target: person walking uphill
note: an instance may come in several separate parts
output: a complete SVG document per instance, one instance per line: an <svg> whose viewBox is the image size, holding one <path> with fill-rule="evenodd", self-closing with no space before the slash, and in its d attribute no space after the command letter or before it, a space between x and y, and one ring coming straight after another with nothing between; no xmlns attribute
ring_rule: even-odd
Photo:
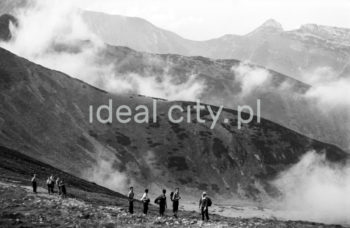
<svg viewBox="0 0 350 228"><path fill-rule="evenodd" d="M33 176L31 180L33 191L33 193L37 193L37 181L36 174L33 174Z"/></svg>
<svg viewBox="0 0 350 228"><path fill-rule="evenodd" d="M206 192L203 192L202 197L200 199L199 203L199 207L201 211L202 219L204 221L205 216L208 222L209 218L208 207L211 206L212 202L210 198L207 196Z"/></svg>
<svg viewBox="0 0 350 228"><path fill-rule="evenodd" d="M162 191L162 195L161 195L155 199L155 203L158 204L159 204L159 212L160 216L164 216L165 209L167 208L166 192L166 191L164 188Z"/></svg>
<svg viewBox="0 0 350 228"><path fill-rule="evenodd" d="M142 197L141 200L143 203L143 214L147 215L148 211L148 206L150 202L150 200L148 196L148 189L145 189L145 192Z"/></svg>
<svg viewBox="0 0 350 228"><path fill-rule="evenodd" d="M58 189L58 194L61 195L62 193L60 185L60 179L58 176L56 180L56 185Z"/></svg>
<svg viewBox="0 0 350 228"><path fill-rule="evenodd" d="M49 176L46 181L48 192L49 196L51 193L51 181Z"/></svg>
<svg viewBox="0 0 350 228"><path fill-rule="evenodd" d="M133 214L133 208L134 194L133 187L130 187L130 190L128 194L129 204L129 213L132 214Z"/></svg>
<svg viewBox="0 0 350 228"><path fill-rule="evenodd" d="M173 209L174 217L177 218L178 218L178 212L179 204L179 200L181 199L179 191L179 188L176 188L174 194L172 191L170 198L171 196L171 199L173 203Z"/></svg>
<svg viewBox="0 0 350 228"><path fill-rule="evenodd" d="M62 178L59 182L59 187L61 191L61 196L62 198L66 198L67 196L66 186L64 181Z"/></svg>

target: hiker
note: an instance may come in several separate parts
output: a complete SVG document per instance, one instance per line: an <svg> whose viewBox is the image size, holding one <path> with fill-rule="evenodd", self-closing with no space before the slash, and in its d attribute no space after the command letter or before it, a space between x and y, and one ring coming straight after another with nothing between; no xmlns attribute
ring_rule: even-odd
<svg viewBox="0 0 350 228"><path fill-rule="evenodd" d="M205 216L208 222L209 220L209 218L208 207L211 206L212 202L210 198L208 197L206 192L203 192L199 202L199 207L201 211L202 219L204 222L204 218Z"/></svg>
<svg viewBox="0 0 350 228"><path fill-rule="evenodd" d="M61 194L62 198L66 198L66 194L67 195L65 183L63 179L61 179L59 183L59 187L61 191Z"/></svg>
<svg viewBox="0 0 350 228"><path fill-rule="evenodd" d="M179 188L176 188L175 190L175 194L174 192L171 192L170 197L173 203L173 209L174 217L177 218L178 218L178 214L177 216L179 205L179 200L181 199L179 191Z"/></svg>
<svg viewBox="0 0 350 228"><path fill-rule="evenodd" d="M159 212L160 216L164 216L165 209L167 208L166 194L166 190L164 188L162 191L162 195L161 195L155 199L155 203L158 204L159 204Z"/></svg>
<svg viewBox="0 0 350 228"><path fill-rule="evenodd" d="M36 174L33 174L33 176L31 180L33 191L33 193L37 193L37 181Z"/></svg>
<svg viewBox="0 0 350 228"><path fill-rule="evenodd" d="M147 215L148 211L148 206L150 202L150 200L148 196L148 191L150 190L146 189L145 190L145 191L141 199L141 200L143 203L143 214Z"/></svg>
<svg viewBox="0 0 350 228"><path fill-rule="evenodd" d="M48 191L49 196L51 193L51 181L49 176L46 182Z"/></svg>
<svg viewBox="0 0 350 228"><path fill-rule="evenodd" d="M54 190L55 180L53 175L51 175L50 178L50 183L51 193L54 193Z"/></svg>
<svg viewBox="0 0 350 228"><path fill-rule="evenodd" d="M56 185L58 189L58 194L61 195L62 194L61 189L60 185L59 187L60 179L58 176L56 180Z"/></svg>
<svg viewBox="0 0 350 228"><path fill-rule="evenodd" d="M133 187L130 187L130 190L128 194L129 204L129 213L132 214L133 214L133 208L134 194Z"/></svg>

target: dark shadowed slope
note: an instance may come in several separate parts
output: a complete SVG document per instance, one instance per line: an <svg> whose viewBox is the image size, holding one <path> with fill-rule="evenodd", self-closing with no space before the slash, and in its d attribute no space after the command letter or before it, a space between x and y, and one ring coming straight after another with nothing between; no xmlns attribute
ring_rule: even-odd
<svg viewBox="0 0 350 228"><path fill-rule="evenodd" d="M0 146L0 179L3 180L16 181L22 184L27 185L31 185L31 176L36 172L38 179L38 186L42 188L46 188L46 180L48 176L53 175L57 177L63 178L66 182L69 195L79 198L85 196L78 194L72 194L84 191L84 194L89 193L94 193L104 195L106 197L115 198L115 204L119 203L119 204L123 203L127 206L127 201L126 196L96 184L77 177L70 174L62 171L54 167L34 159L17 151L6 148L7 147Z"/></svg>
<svg viewBox="0 0 350 228"><path fill-rule="evenodd" d="M184 196L193 196L198 191L210 191L214 195L228 199L232 197L257 200L264 196L276 194L267 181L282 170L297 162L300 156L312 149L326 153L329 160L340 161L347 157L345 153L337 147L316 141L264 119L259 124L254 120L251 124L243 125L242 130L237 129L237 112L226 109L214 129L209 129L211 122L207 109L202 111L201 116L208 121L204 124L196 122L193 108L191 111L191 123L173 123L168 120L167 113L170 106L174 104L185 106L192 104L187 102L170 102L158 99L157 120L154 124L151 117L149 123L138 124L132 121L127 124L118 123L114 117L112 124L89 123L89 106L92 105L96 108L103 104L107 104L110 98L113 103L113 113L119 105L129 105L133 111L137 105L144 104L151 110L152 99L133 95L113 95L56 71L50 70L32 63L0 48L0 144L9 148L18 150L29 156L54 166L62 170L94 181L105 186L123 191L130 184L139 187L149 187L152 192L159 192L160 188L167 187L182 186ZM187 117L186 111L176 115ZM224 118L229 119L228 123L224 123Z"/></svg>

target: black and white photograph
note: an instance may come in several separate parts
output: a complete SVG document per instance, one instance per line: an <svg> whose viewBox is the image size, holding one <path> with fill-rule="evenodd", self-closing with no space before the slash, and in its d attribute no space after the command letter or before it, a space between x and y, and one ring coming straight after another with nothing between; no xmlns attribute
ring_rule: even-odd
<svg viewBox="0 0 350 228"><path fill-rule="evenodd" d="M350 227L350 0L36 0L0 0L0 227L130 227L159 227L314 228L331 228Z"/></svg>

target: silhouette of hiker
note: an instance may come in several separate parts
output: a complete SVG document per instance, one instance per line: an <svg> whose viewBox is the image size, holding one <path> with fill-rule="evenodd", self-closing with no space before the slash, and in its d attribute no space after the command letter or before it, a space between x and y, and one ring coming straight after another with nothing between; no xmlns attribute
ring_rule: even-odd
<svg viewBox="0 0 350 228"><path fill-rule="evenodd" d="M58 190L58 194L61 195L62 193L61 188L59 184L60 182L60 178L58 177L57 176L56 183Z"/></svg>
<svg viewBox="0 0 350 228"><path fill-rule="evenodd" d="M148 211L148 206L150 202L150 200L148 196L148 189L145 189L145 191L141 199L141 200L143 203L143 214L147 215Z"/></svg>
<svg viewBox="0 0 350 228"><path fill-rule="evenodd" d="M51 193L54 193L54 191L55 179L53 175L51 175L50 178L50 183Z"/></svg>
<svg viewBox="0 0 350 228"><path fill-rule="evenodd" d="M134 196L133 187L130 187L130 190L128 194L129 204L129 213L132 214L133 214L133 206Z"/></svg>
<svg viewBox="0 0 350 228"><path fill-rule="evenodd" d="M178 212L179 204L179 200L181 199L179 191L179 188L176 188L175 191L176 192L172 194L171 199L173 203L173 209L174 217L177 218L178 218Z"/></svg>
<svg viewBox="0 0 350 228"><path fill-rule="evenodd" d="M49 176L46 182L48 191L49 196L51 193L51 181Z"/></svg>
<svg viewBox="0 0 350 228"><path fill-rule="evenodd" d="M164 188L162 191L162 195L160 195L160 196L156 198L155 203L158 204L159 204L159 212L160 216L164 216L165 209L167 208L166 192L166 191Z"/></svg>
<svg viewBox="0 0 350 228"><path fill-rule="evenodd" d="M59 187L61 190L61 196L62 198L66 198L67 194L65 183L63 179L61 179L59 183Z"/></svg>
<svg viewBox="0 0 350 228"><path fill-rule="evenodd" d="M31 180L33 191L33 193L37 193L37 181L36 174L33 174L33 176Z"/></svg>
<svg viewBox="0 0 350 228"><path fill-rule="evenodd" d="M203 192L202 197L200 199L199 203L199 207L201 211L202 219L204 222L204 218L205 216L208 222L209 218L208 207L211 206L212 203L210 198L208 196L207 198L207 193L205 192Z"/></svg>

